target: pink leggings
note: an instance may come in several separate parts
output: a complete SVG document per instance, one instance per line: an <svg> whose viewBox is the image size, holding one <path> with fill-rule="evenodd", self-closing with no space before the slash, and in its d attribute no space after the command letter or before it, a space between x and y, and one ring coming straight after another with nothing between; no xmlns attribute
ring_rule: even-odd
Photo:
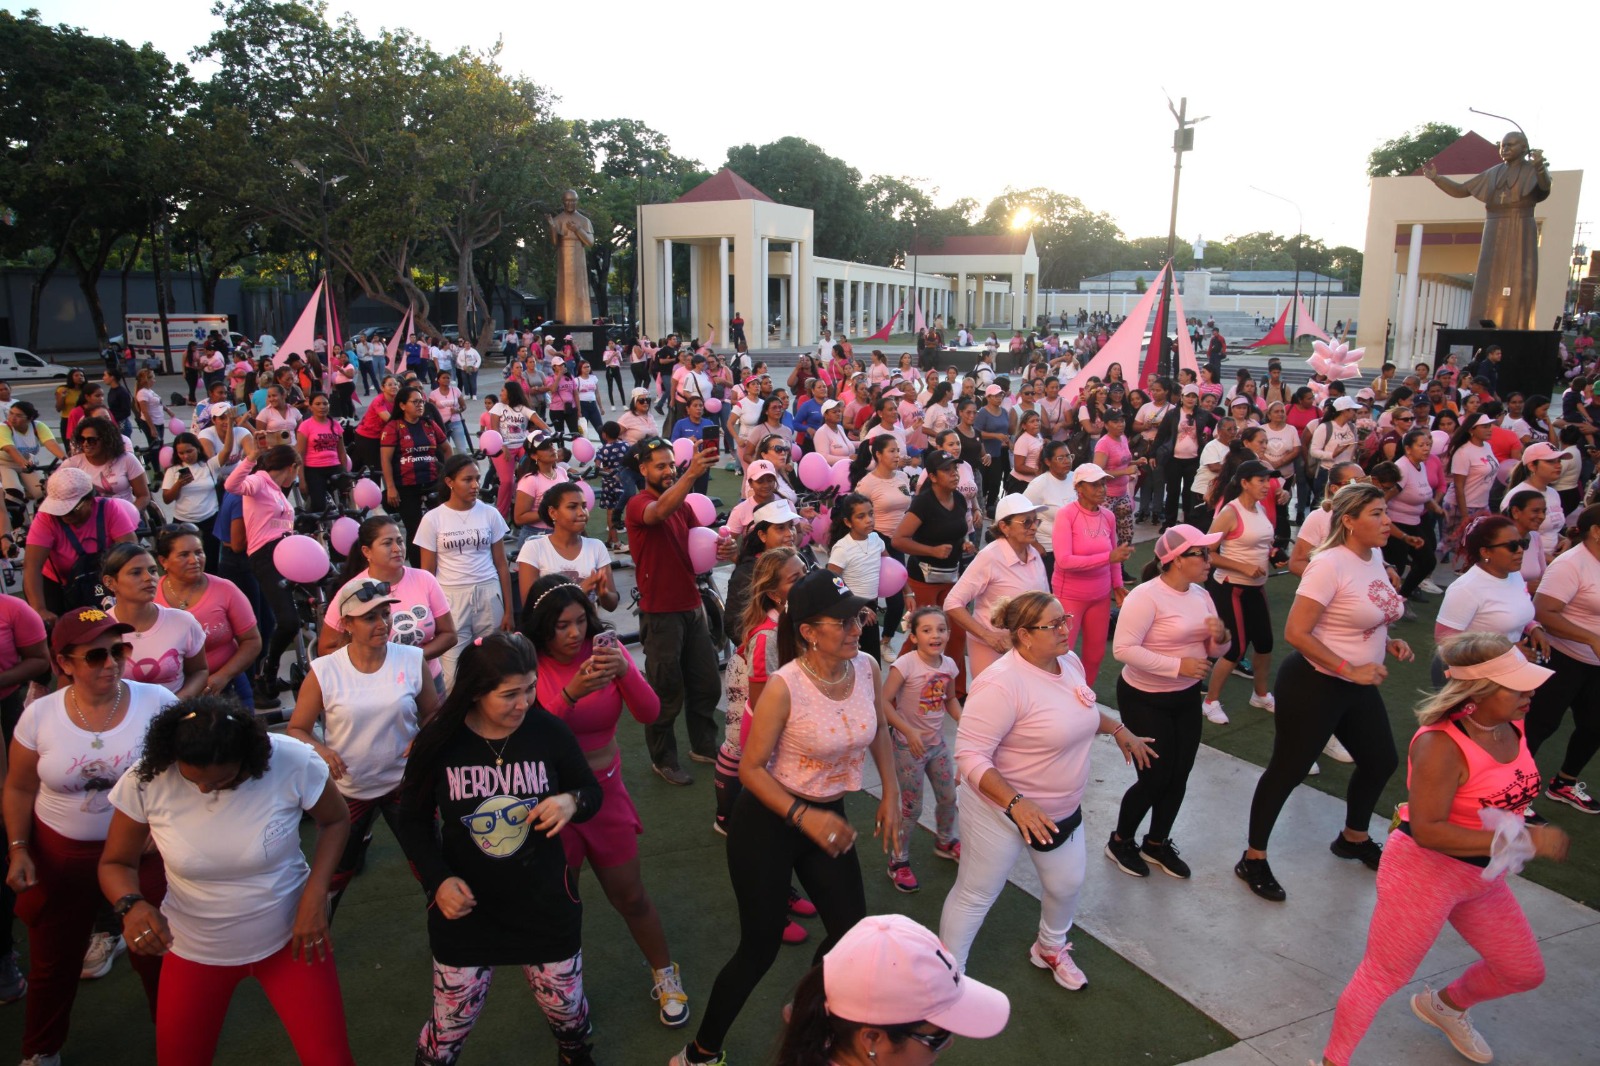
<svg viewBox="0 0 1600 1066"><path fill-rule="evenodd" d="M1398 830L1388 837L1377 877L1377 901L1369 931L1365 955L1338 1002L1325 1058L1336 1066L1345 1066L1384 1001L1411 980L1447 920L1482 957L1444 990L1453 1004L1464 1010L1485 1001L1531 990L1544 982L1545 966L1536 939L1504 876L1485 883L1479 867L1419 846L1408 834Z"/></svg>
<svg viewBox="0 0 1600 1066"><path fill-rule="evenodd" d="M216 966L194 962L170 952L163 959L155 1024L158 1066L209 1066L213 1061L222 1025L235 988L246 976L257 978L288 1032L299 1062L308 1066L354 1066L348 1041L344 1008L335 965L332 957L311 964L292 958L288 942L278 952L252 964L233 966Z"/></svg>
<svg viewBox="0 0 1600 1066"><path fill-rule="evenodd" d="M1064 610L1073 616L1069 640L1069 649L1076 642L1081 631L1084 638L1080 657L1083 664L1088 684L1094 685L1101 664L1106 655L1109 632L1111 600L1109 594L1092 600L1076 600L1063 597L1057 593Z"/></svg>
<svg viewBox="0 0 1600 1066"><path fill-rule="evenodd" d="M523 453L523 449L519 447L514 449L508 446L490 459L498 476L496 507L509 524L512 520L516 479L515 468Z"/></svg>

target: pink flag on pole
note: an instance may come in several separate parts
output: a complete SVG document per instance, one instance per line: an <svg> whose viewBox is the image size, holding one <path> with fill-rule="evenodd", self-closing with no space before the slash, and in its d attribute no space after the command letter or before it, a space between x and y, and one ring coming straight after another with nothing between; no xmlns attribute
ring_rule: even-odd
<svg viewBox="0 0 1600 1066"><path fill-rule="evenodd" d="M391 336L386 347L386 362L391 372L398 372L403 359L400 352L402 340L401 334L409 329L412 323L413 309L408 307L406 314Z"/></svg>
<svg viewBox="0 0 1600 1066"><path fill-rule="evenodd" d="M1314 316L1308 312L1303 297L1297 297L1299 317L1295 324L1297 332L1304 335L1310 335L1331 344L1330 336L1318 326Z"/></svg>
<svg viewBox="0 0 1600 1066"><path fill-rule="evenodd" d="M891 335L894 327L899 320L905 307L901 304L878 331L866 339L872 341L887 341Z"/></svg>
<svg viewBox="0 0 1600 1066"><path fill-rule="evenodd" d="M1177 339L1178 369L1190 369L1198 380L1198 364L1190 335L1187 329L1181 297L1175 289L1173 297L1175 320L1177 324Z"/></svg>
<svg viewBox="0 0 1600 1066"><path fill-rule="evenodd" d="M1090 377L1099 377L1103 382L1112 363L1121 364L1125 380L1131 381L1139 379L1141 358L1144 349L1143 336L1162 286L1166 271L1165 266L1158 274L1136 306L1123 323L1079 373L1062 385L1061 396L1069 403L1075 403L1083 387Z"/></svg>
<svg viewBox="0 0 1600 1066"><path fill-rule="evenodd" d="M920 333L926 330L926 324L922 307L921 307L920 299L915 302L915 321L914 328L916 332Z"/></svg>
<svg viewBox="0 0 1600 1066"><path fill-rule="evenodd" d="M281 343L273 357L275 367L285 365L289 354L304 354L313 350L319 300L323 297L325 281L320 281L298 320Z"/></svg>

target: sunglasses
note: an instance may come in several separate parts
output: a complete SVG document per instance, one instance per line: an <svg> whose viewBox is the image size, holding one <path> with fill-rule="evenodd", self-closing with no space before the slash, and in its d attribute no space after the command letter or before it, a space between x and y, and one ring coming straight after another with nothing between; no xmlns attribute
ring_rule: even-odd
<svg viewBox="0 0 1600 1066"><path fill-rule="evenodd" d="M949 1030L938 1029L931 1033L922 1032L906 1027L886 1027L882 1029L892 1040L907 1039L915 1041L937 1055L949 1048L953 1042L955 1034Z"/></svg>
<svg viewBox="0 0 1600 1066"><path fill-rule="evenodd" d="M1503 548L1515 552L1521 552L1526 551L1530 544L1530 537L1521 538L1489 545L1487 547L1491 549L1496 548Z"/></svg>
<svg viewBox="0 0 1600 1066"><path fill-rule="evenodd" d="M100 439L98 436L81 435L78 439L79 444L81 445L98 443Z"/></svg>
<svg viewBox="0 0 1600 1066"><path fill-rule="evenodd" d="M362 603L368 603L376 599L387 597L392 589L388 582L368 580L356 589L353 594L356 599Z"/></svg>
<svg viewBox="0 0 1600 1066"><path fill-rule="evenodd" d="M1073 621L1074 615L1070 613L1066 613L1053 622L1021 627L1028 630L1040 631L1051 630L1058 632L1068 629Z"/></svg>
<svg viewBox="0 0 1600 1066"><path fill-rule="evenodd" d="M131 650L131 645L127 643L119 643L109 647L99 647L90 649L84 652L62 656L66 658L80 659L87 666L94 669L103 668L108 662L113 660L119 664L123 663Z"/></svg>
<svg viewBox="0 0 1600 1066"><path fill-rule="evenodd" d="M1181 553L1180 558L1198 558L1210 560L1211 552L1209 548L1202 547Z"/></svg>
<svg viewBox="0 0 1600 1066"><path fill-rule="evenodd" d="M837 624L843 629L849 629L853 625L857 628L863 628L869 623L872 613L869 609L864 608L856 614L843 619L831 618L820 619L819 622L833 622Z"/></svg>

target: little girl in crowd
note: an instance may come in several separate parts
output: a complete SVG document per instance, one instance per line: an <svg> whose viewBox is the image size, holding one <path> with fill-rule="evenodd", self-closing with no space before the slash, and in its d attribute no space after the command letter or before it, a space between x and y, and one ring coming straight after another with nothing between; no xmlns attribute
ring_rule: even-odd
<svg viewBox="0 0 1600 1066"><path fill-rule="evenodd" d="M607 525L607 547L613 552L623 551L619 534L622 524L619 519L625 502L621 474L622 465L627 454L627 445L622 442L622 429L617 421L607 421L600 428L602 443L596 458L596 468L602 481L597 503L605 512Z"/></svg>
<svg viewBox="0 0 1600 1066"><path fill-rule="evenodd" d="M958 667L944 652L949 636L949 623L941 608L929 606L916 609L909 618L907 648L888 669L881 697L887 723L891 728L905 830L897 841L887 874L897 889L910 894L920 887L909 866L910 836L922 809L922 782L924 774L932 784L936 803L936 856L959 862L960 844L955 835L957 803L954 763L942 733L946 713L958 722L962 711L953 689Z"/></svg>
<svg viewBox="0 0 1600 1066"><path fill-rule="evenodd" d="M841 497L832 509L828 556L828 569L839 575L851 592L877 604L882 560L887 550L880 535L874 531L874 509L871 500L863 494L852 492ZM880 629L875 616L870 624L863 625L859 649L877 659L882 659Z"/></svg>

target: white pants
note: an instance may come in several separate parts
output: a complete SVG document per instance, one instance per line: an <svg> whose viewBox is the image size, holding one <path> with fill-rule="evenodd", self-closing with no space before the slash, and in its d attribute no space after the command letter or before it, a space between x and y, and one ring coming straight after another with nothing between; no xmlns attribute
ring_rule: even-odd
<svg viewBox="0 0 1600 1066"><path fill-rule="evenodd" d="M443 653L440 659L443 683L447 692L454 681L457 661L463 649L474 639L490 635L499 629L505 610L498 580L471 586L442 586L456 629L456 641L454 646Z"/></svg>
<svg viewBox="0 0 1600 1066"><path fill-rule="evenodd" d="M986 915L1001 892L1020 854L1026 854L1032 861L1044 889L1038 940L1047 948L1057 948L1064 943L1073 921L1086 868L1085 829L1081 824L1067 841L1049 853L1036 851L1026 843L1016 825L997 807L970 788L959 789L959 811L962 829L962 857L957 878L943 905L939 936L964 972L971 946Z"/></svg>

